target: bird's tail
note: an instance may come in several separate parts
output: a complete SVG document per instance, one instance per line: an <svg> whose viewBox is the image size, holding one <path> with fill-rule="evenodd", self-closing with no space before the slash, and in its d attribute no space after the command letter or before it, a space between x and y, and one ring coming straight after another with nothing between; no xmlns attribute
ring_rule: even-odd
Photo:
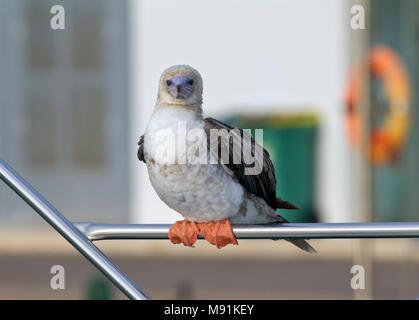
<svg viewBox="0 0 419 320"><path fill-rule="evenodd" d="M277 209L291 209L295 210L300 208L299 207L292 203L288 201L284 200L280 198L276 198L276 205Z"/></svg>
<svg viewBox="0 0 419 320"><path fill-rule="evenodd" d="M294 239L286 238L288 239L283 239L291 243L301 249L307 252L313 254L318 252L305 240L303 239ZM278 215L277 218L278 220L274 222L276 223L288 223L288 221L284 218Z"/></svg>
<svg viewBox="0 0 419 320"><path fill-rule="evenodd" d="M317 253L317 252L306 240L302 239L284 239L286 240L292 243L292 244L305 251L312 254ZM291 209L296 210L294 209L299 209L297 206L290 202L277 197L276 202L278 210L279 209ZM280 218L278 222L283 223L287 223L288 221L279 215L278 218Z"/></svg>
<svg viewBox="0 0 419 320"><path fill-rule="evenodd" d="M318 252L305 240L303 239L284 239L290 242L294 245L303 250L309 253L314 254Z"/></svg>

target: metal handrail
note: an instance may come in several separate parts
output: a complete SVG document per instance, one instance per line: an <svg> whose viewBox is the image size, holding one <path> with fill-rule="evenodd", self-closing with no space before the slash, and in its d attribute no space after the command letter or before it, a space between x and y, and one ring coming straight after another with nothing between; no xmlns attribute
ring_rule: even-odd
<svg viewBox="0 0 419 320"><path fill-rule="evenodd" d="M55 208L27 182L12 168L7 164L4 160L0 159L0 178L45 220L69 242L74 247L84 256L101 272L121 290L125 295L131 299L140 300L147 300L151 298L139 287L117 266L104 254L81 232Z"/></svg>
<svg viewBox="0 0 419 320"><path fill-rule="evenodd" d="M419 238L419 222L378 222L376 223L296 223L252 225L233 225L233 229L235 236L239 239L283 239L296 238L311 239L364 238ZM169 224L108 224L85 222L78 222L73 224L92 241L100 240L119 239L168 239Z"/></svg>
<svg viewBox="0 0 419 320"><path fill-rule="evenodd" d="M94 245L91 241L111 239L168 239L169 224L106 224L87 222L81 222L73 223L68 220L13 169L5 161L0 158L0 178L73 246L83 255L101 272L110 280L130 299L147 300L151 298L139 287L103 253ZM233 225L233 230L237 238L246 239L279 239L296 238L313 239L350 238L419 238L419 222L387 222L385 223L298 223L251 225Z"/></svg>

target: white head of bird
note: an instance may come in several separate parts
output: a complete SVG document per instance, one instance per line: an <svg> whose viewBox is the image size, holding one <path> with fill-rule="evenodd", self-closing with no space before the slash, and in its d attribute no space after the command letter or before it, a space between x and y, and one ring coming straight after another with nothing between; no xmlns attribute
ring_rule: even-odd
<svg viewBox="0 0 419 320"><path fill-rule="evenodd" d="M199 113L202 113L202 99L203 85L202 78L198 71L187 65L175 65L165 70L161 76L159 84L159 89L156 107L163 106L178 107L195 110Z"/></svg>

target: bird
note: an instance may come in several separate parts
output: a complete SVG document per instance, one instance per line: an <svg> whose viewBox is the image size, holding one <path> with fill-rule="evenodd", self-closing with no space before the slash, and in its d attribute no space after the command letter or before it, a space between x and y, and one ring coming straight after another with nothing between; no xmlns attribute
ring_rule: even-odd
<svg viewBox="0 0 419 320"><path fill-rule="evenodd" d="M184 219L175 222L169 229L168 236L172 243L193 247L200 235L217 248L238 244L232 228L232 224L250 224L283 223L289 222L277 213L275 209L298 209L297 205L276 196L276 180L274 167L267 150L258 143L248 131L230 126L211 117L203 118L203 81L199 72L189 65L176 65L164 70L160 78L157 99L154 110L143 135L139 138L137 158L146 164L150 182L160 199L168 206L182 215ZM285 239L306 252L315 253L315 249L305 239ZM246 156L254 158L254 162L245 161Z"/></svg>

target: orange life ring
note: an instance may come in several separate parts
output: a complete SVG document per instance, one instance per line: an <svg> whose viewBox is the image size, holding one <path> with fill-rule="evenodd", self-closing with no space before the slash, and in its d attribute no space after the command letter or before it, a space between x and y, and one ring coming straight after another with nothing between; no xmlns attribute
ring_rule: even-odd
<svg viewBox="0 0 419 320"><path fill-rule="evenodd" d="M394 162L398 157L408 133L409 121L409 107L411 99L411 92L408 74L402 61L394 51L386 47L380 46L372 49L369 56L368 69L372 75L380 78L383 83L386 94L389 101L389 110L382 124L371 128L370 145L370 156L373 164L384 164ZM356 68L351 72L345 98L346 102L346 111L345 116L346 128L349 138L351 144L356 147L360 147L363 130L359 110L357 110L358 103L362 97L363 79L363 68Z"/></svg>

